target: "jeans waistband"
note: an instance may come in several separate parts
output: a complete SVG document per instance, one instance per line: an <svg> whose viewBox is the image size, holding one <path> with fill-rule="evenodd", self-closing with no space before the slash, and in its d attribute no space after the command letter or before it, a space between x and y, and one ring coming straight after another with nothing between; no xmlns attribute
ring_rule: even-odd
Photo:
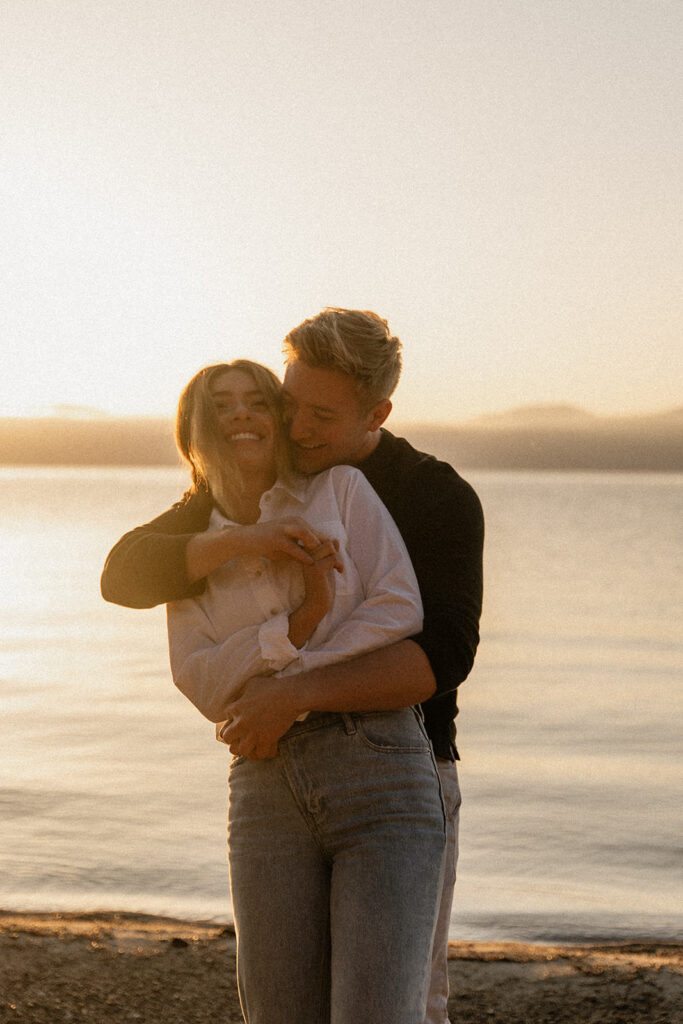
<svg viewBox="0 0 683 1024"><path fill-rule="evenodd" d="M323 728L327 728L341 724L348 735L352 735L357 731L356 726L357 721L366 717L378 714L392 714L390 710L382 711L348 712L343 713L337 712L311 712L301 721L296 721L279 741L282 742L308 732ZM408 710L421 721L423 721L422 711L419 705L408 708L394 709L396 715Z"/></svg>
<svg viewBox="0 0 683 1024"><path fill-rule="evenodd" d="M282 742L299 735L319 729L342 725L348 734L353 734L356 730L355 719L360 717L361 713L315 712L310 712L303 721L296 721L279 741Z"/></svg>

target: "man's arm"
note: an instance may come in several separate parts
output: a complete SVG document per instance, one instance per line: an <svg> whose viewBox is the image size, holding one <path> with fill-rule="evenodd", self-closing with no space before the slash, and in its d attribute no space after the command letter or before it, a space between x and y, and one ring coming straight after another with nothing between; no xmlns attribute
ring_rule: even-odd
<svg viewBox="0 0 683 1024"><path fill-rule="evenodd" d="M404 535L419 583L424 607L423 632L414 638L426 654L436 679L436 697L453 692L471 671L479 641L479 622L482 609L484 520L480 502L474 490L461 478L440 467L426 476L421 491L424 498L415 502L414 513Z"/></svg>
<svg viewBox="0 0 683 1024"><path fill-rule="evenodd" d="M265 557L274 561L289 558L311 565L314 561L309 553L320 545L321 539L303 519L292 516L255 524L230 526L223 529L192 536L186 546L185 560L188 579L192 585L229 561L241 555L253 555Z"/></svg>
<svg viewBox="0 0 683 1024"><path fill-rule="evenodd" d="M112 549L107 557L101 579L101 592L106 601L132 608L146 608L200 594L204 588L203 580L190 581L187 570L186 551L192 536L207 529L211 512L211 500L208 494L188 492L180 502L150 522L125 534Z"/></svg>
<svg viewBox="0 0 683 1024"><path fill-rule="evenodd" d="M313 704L302 710L361 711L386 710L425 702L424 711L427 717L440 696L454 691L471 669L478 644L482 594L483 514L478 497L469 485L445 466L427 462L411 489L410 499L390 506L405 541L418 578L424 609L424 630L414 638L337 665L333 665L294 677ZM248 683L243 695L227 713L234 718L232 730L224 732L233 752L256 756L275 756L277 739L290 727L296 716L290 717L299 696L278 685L284 680L270 678L261 694L255 691L262 682L261 677ZM437 706L434 715L443 717Z"/></svg>
<svg viewBox="0 0 683 1024"><path fill-rule="evenodd" d="M237 526L206 533L212 506L210 497L203 493L188 493L183 500L154 520L127 533L119 540L107 557L101 579L101 594L109 602L133 608L146 608L202 594L205 577L212 571L241 554L254 554L274 559L289 557L307 564L313 561L304 549L316 547L320 540L302 519L292 517L246 526Z"/></svg>
<svg viewBox="0 0 683 1024"><path fill-rule="evenodd" d="M300 715L307 711L357 712L391 710L423 702L435 691L435 681L426 656L420 647L410 639L396 643L340 663L290 676L276 677L256 677L248 682L239 698L225 707L226 716L233 721L222 732L233 753L245 755L255 759L275 756L279 739Z"/></svg>

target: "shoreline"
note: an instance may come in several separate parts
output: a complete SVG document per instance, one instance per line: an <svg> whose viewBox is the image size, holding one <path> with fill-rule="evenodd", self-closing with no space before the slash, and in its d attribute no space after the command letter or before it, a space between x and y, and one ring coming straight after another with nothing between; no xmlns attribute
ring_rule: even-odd
<svg viewBox="0 0 683 1024"><path fill-rule="evenodd" d="M92 910L74 911L56 910L44 911L26 910L11 910L0 908L0 935L16 932L62 938L93 937L115 945L119 939L127 944L133 936L139 937L141 950L160 947L167 938L177 937L189 941L207 941L236 934L232 920L186 918L136 911ZM637 937L623 939L606 937L595 940L585 938L550 941L516 940L484 940L458 939L449 941L449 959L489 959L496 954L534 959L534 950L542 960L559 952L568 955L590 950L604 953L620 950L638 951L642 955L668 952L673 957L679 953L683 958L683 943L669 938Z"/></svg>
<svg viewBox="0 0 683 1024"><path fill-rule="evenodd" d="M48 913L0 911L0 1024L53 1024L78 1020L98 1024L141 1021L145 1024L206 1024L210 1021L238 1024L242 1021L235 979L235 934L230 924L122 912ZM672 1024L683 1002L683 944L648 940L640 942L537 944L532 943L451 941L449 947L452 1016L461 1024L572 1024L577 1021L599 1024Z"/></svg>

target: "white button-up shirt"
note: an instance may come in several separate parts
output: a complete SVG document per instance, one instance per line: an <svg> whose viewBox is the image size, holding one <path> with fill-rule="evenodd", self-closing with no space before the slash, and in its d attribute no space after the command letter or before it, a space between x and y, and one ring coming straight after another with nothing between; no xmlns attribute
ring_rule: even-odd
<svg viewBox="0 0 683 1024"><path fill-rule="evenodd" d="M416 634L422 627L422 607L417 581L406 548L391 516L361 472L351 467L340 465L311 477L298 477L291 483L278 482L261 497L259 523L294 515L304 518L317 534L337 540L344 573L334 572L334 599L331 608L301 650L294 647L288 639L289 614L303 602L304 586L300 563L289 559L274 561L258 557L239 556L208 576L206 589L200 597L169 603L167 615L170 658L174 682L209 720L220 723L225 717L225 707L242 683L255 675L287 675L339 662ZM208 530L234 525L214 508Z"/></svg>

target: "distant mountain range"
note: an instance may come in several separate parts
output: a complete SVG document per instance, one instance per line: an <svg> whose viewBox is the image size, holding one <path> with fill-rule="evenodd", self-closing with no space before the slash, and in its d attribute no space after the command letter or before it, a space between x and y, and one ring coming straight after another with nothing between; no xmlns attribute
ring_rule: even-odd
<svg viewBox="0 0 683 1024"><path fill-rule="evenodd" d="M580 407L567 404L537 404L517 407L500 413L485 414L468 421L467 426L515 428L528 428L541 426L551 428L586 427L626 427L643 428L660 425L674 425L683 426L683 406L660 413L623 416L601 416L590 412Z"/></svg>
<svg viewBox="0 0 683 1024"><path fill-rule="evenodd" d="M432 452L463 468L515 469L619 470L683 472L683 407L658 414L622 417L597 416L574 406L525 406L507 412L478 417L466 423L441 428L425 425L414 425L404 431L416 447Z"/></svg>
<svg viewBox="0 0 683 1024"><path fill-rule="evenodd" d="M389 423L393 432L407 437L417 447L449 460L458 468L525 469L573 469L683 471L683 407L654 415L603 417L569 405L526 406L456 424L423 424ZM99 414L94 410L69 407L60 415L36 418L0 418L0 465L177 465L179 461L174 445L172 423L162 418L117 418Z"/></svg>

